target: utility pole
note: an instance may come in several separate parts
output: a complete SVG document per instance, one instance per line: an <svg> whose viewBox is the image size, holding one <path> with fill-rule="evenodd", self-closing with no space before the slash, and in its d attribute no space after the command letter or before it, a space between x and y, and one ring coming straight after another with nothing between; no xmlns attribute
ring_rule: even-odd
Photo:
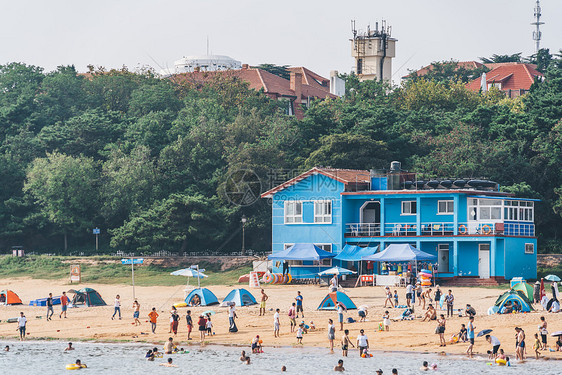
<svg viewBox="0 0 562 375"><path fill-rule="evenodd" d="M245 223L247 222L247 218L243 215L241 219L242 225L242 244L241 255L244 256L245 254Z"/></svg>

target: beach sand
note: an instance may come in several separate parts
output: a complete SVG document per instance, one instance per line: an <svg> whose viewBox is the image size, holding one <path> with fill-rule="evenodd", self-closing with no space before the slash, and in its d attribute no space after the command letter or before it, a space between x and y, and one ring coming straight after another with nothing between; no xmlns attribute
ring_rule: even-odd
<svg viewBox="0 0 562 375"><path fill-rule="evenodd" d="M28 318L28 339L54 338L67 341L91 340L125 342L143 342L161 344L169 337L169 312L173 303L183 302L185 285L169 287L160 286L135 288L136 296L141 305L141 326L133 326L132 289L130 285L85 284L72 285L66 280L41 280L25 278L0 280L0 288L14 290L24 302L23 306L0 306L0 337L7 339L17 339L17 324L4 322L9 318L17 317L22 310ZM258 305L247 307L237 307L239 333L228 333L228 317L227 308L216 306L191 308L195 324L200 313L207 310L217 311L212 320L216 334L205 339L209 343L231 345L248 345L257 333L263 341L265 348L273 346L296 346L296 333L291 333L287 313L299 289L304 297L305 322L314 321L317 330L304 335L303 343L305 347L328 347L327 332L328 319L332 317L337 327L335 347L336 352L340 352L340 333L335 311L316 311L318 305L328 292L327 288L314 285L293 285L277 286L265 285L264 289L269 296L266 316L260 318ZM378 332L378 326L384 311L384 291L382 287L361 287L345 289L357 306L364 305L369 306L367 322L344 324L344 328L349 330L354 343L360 329L365 329L372 351L399 351L461 354L465 352L467 343L449 344L445 347L439 347L439 339L435 332L436 322L421 322L421 318L413 321L392 322L389 332ZM486 312L502 291L498 289L474 288L453 288L457 309L469 303L476 308L477 314L475 321L476 332L485 329L493 329L493 334L499 338L507 355L515 357L514 327L518 326L526 330L527 357L535 357L532 347L540 316L546 316L550 332L562 330L562 314L548 314L541 311L531 313L487 316ZM51 322L45 319L46 307L27 306L30 300L46 297L50 291L56 296L72 288L78 289L83 287L95 288L101 294L108 306L86 308L82 307L69 309L67 319L59 319L60 305L55 305L55 314ZM192 334L193 340L188 342L185 315L187 308L179 308L181 319L176 340L181 346L199 345L199 333L196 326ZM218 285L209 287L221 301L233 287L246 287L259 300L259 289L250 289L245 285L224 286ZM459 330L461 323L468 323L468 318L456 316L447 320L446 339ZM273 315L275 307L281 309L281 338L273 338ZM123 320L112 320L114 296L121 294ZM154 306L160 315L155 335L151 333L147 315ZM484 338L477 338L473 353L482 355L491 348ZM543 352L544 357L562 359L562 352ZM391 288L398 290L400 304L405 304L405 288ZM398 317L404 309L389 309L391 318ZM343 316L358 320L357 311L351 310ZM416 316L420 316L422 312L416 301ZM555 339L549 336L549 345L554 345ZM351 350L350 355L358 355Z"/></svg>

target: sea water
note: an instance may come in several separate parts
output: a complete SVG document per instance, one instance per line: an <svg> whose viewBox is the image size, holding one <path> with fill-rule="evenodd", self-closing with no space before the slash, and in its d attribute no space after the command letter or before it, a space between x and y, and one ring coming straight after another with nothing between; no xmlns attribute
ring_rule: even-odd
<svg viewBox="0 0 562 375"><path fill-rule="evenodd" d="M420 374L419 368L423 361L437 364L437 370L428 372L434 374L528 374L553 375L562 373L562 362L557 360L545 361L530 360L522 364L514 363L512 367L491 366L486 359L466 359L456 356L441 356L433 354L421 354L374 352L373 358L364 359L359 357L357 351L351 351L349 358L342 357L340 351L330 355L326 349L312 348L264 348L264 353L251 355L251 364L247 365L239 360L241 348L216 346L190 346L185 348L190 353L167 355L152 362L144 360L145 352L153 347L147 344L127 344L75 343L76 350L64 352L66 343L62 342L0 342L1 349L10 344L10 352L0 352L0 374L59 374L67 372L65 366L79 359L89 367L79 371L83 374L214 374L266 374L281 373L282 366L287 366L287 374L323 374L334 373L333 368L339 359L343 359L346 373L357 374L374 374L379 367L384 371L384 375L391 374L392 368L397 368L399 374ZM171 357L178 368L168 368L159 365Z"/></svg>

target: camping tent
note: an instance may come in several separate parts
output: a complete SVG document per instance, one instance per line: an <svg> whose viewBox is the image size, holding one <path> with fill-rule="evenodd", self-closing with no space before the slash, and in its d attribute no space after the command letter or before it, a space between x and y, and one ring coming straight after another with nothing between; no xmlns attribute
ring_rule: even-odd
<svg viewBox="0 0 562 375"><path fill-rule="evenodd" d="M77 291L73 289L69 289L68 293L73 293L75 294L70 301L71 306L81 305L85 305L89 307L96 306L103 306L107 305L99 293L95 290L91 288L83 288Z"/></svg>
<svg viewBox="0 0 562 375"><path fill-rule="evenodd" d="M223 302L235 302L237 306L247 306L257 304L257 303L254 297L250 292L245 289L241 288L242 289L234 289L224 298Z"/></svg>
<svg viewBox="0 0 562 375"><path fill-rule="evenodd" d="M514 305L518 305L521 307L520 312L529 312L534 310L532 306L531 301L521 292L512 289L502 294L496 301L494 305L498 307L499 312L502 313L502 308L509 302Z"/></svg>
<svg viewBox="0 0 562 375"><path fill-rule="evenodd" d="M424 252L408 244L391 244L384 250L378 253L368 256L362 258L362 260L382 262L398 262L421 261L433 261L437 260L437 256Z"/></svg>
<svg viewBox="0 0 562 375"><path fill-rule="evenodd" d="M297 243L283 251L268 256L268 260L291 260L314 261L318 261L322 259L328 258L332 258L336 255L326 251L325 251L313 244L303 243Z"/></svg>
<svg viewBox="0 0 562 375"><path fill-rule="evenodd" d="M8 305L15 305L22 304L22 302L18 295L14 292L10 290L5 290L0 292L0 295L3 295L5 298L5 304Z"/></svg>
<svg viewBox="0 0 562 375"><path fill-rule="evenodd" d="M353 302L345 293L337 291L338 292L334 292L328 293L317 308L319 310L335 310L337 304L341 303L347 309L357 309L356 305Z"/></svg>
<svg viewBox="0 0 562 375"><path fill-rule="evenodd" d="M525 282L520 282L513 286L512 289L513 290L522 292L530 301L533 301L534 297L533 296L533 287Z"/></svg>
<svg viewBox="0 0 562 375"><path fill-rule="evenodd" d="M185 303L190 306L197 305L203 306L207 306L216 304L220 304L217 298L209 289L205 288L198 288L192 290L185 299ZM200 303L198 304L193 301L196 295L199 297Z"/></svg>

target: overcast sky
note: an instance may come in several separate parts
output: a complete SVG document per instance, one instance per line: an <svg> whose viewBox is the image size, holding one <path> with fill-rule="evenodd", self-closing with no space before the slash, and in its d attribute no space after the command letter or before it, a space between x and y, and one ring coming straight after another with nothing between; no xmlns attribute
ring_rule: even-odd
<svg viewBox="0 0 562 375"><path fill-rule="evenodd" d="M350 54L350 20L355 19L359 30L384 18L392 28L392 36L397 38L397 55L393 62L393 80L407 73L407 69L415 69L440 59L475 60L482 56L522 52L524 56L534 53L532 30L534 0L386 0L351 1L339 0L276 0L160 0L99 0L93 1L71 0L16 0L3 2L0 14L0 64L15 61L41 66L50 71L61 65L74 64L79 71L85 71L88 64L113 68L125 65L131 68L147 64L157 69L173 66L173 61L188 55L205 54L208 36L212 53L227 55L248 64L271 63L282 65L304 66L326 77L331 69L349 73L354 62ZM542 46L554 52L562 48L562 0L542 0Z"/></svg>

